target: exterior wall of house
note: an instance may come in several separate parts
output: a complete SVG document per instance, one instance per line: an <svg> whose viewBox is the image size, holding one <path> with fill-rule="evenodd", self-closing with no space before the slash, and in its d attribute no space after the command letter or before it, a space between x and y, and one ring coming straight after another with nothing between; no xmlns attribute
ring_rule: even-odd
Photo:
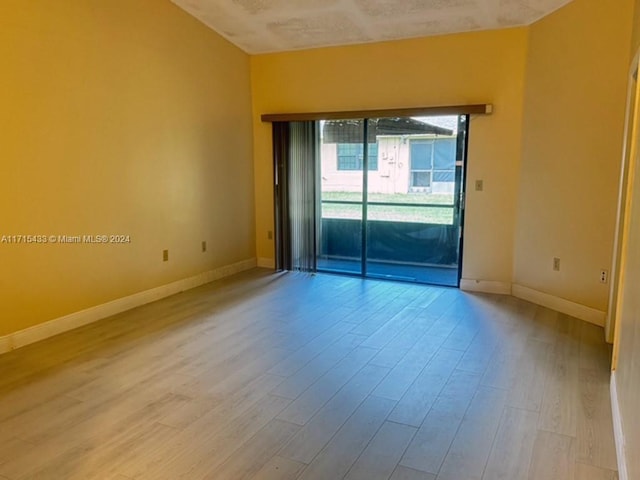
<svg viewBox="0 0 640 480"><path fill-rule="evenodd" d="M409 138L398 136L379 136L377 140L378 150L377 169L369 170L368 181L368 189L369 193L392 194L406 194L416 191L438 194L452 194L454 190L454 182L441 182L433 180L429 189L411 188L411 163L410 142L417 139L424 140L437 139L432 135L413 135ZM362 192L362 170L340 170L338 164L338 149L336 143L322 143L321 150L321 167L322 187L323 191L338 192ZM438 138L456 138L439 136Z"/></svg>

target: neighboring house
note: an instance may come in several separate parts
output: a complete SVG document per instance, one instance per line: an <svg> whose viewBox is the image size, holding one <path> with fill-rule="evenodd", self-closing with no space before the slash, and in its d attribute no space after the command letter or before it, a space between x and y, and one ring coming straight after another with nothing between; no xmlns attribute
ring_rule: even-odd
<svg viewBox="0 0 640 480"><path fill-rule="evenodd" d="M388 122L398 123L397 119L380 119L374 131L368 135L368 192L373 193L396 194L421 193L431 193L452 194L455 189L456 136L453 131L415 120L403 120L403 125L388 126ZM361 192L364 155L362 128L354 122L347 126L344 120L324 123L321 156L322 191Z"/></svg>

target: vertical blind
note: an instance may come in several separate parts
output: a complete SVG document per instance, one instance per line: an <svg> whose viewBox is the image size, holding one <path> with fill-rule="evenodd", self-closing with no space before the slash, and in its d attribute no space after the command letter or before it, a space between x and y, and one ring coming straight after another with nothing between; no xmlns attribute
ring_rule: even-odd
<svg viewBox="0 0 640 480"><path fill-rule="evenodd" d="M274 122L273 129L276 217L276 269L283 270L316 271L317 226L316 197L318 176L316 175L318 152L317 131L316 121L301 121L299 122Z"/></svg>

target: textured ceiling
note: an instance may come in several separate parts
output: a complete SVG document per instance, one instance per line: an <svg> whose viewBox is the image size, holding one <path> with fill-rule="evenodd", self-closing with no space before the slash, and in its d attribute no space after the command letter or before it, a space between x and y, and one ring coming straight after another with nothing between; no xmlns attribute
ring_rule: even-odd
<svg viewBox="0 0 640 480"><path fill-rule="evenodd" d="M527 25L570 2L570 0L171 0L236 45L251 54L400 39L449 33Z"/></svg>

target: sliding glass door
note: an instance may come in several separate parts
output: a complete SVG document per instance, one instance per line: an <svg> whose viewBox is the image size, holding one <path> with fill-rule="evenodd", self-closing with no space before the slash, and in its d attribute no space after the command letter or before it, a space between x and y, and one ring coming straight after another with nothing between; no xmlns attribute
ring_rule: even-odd
<svg viewBox="0 0 640 480"><path fill-rule="evenodd" d="M468 116L412 117L322 121L319 128L321 148L319 171L319 216L318 269L442 285L458 286L460 273L463 208L462 199Z"/></svg>

